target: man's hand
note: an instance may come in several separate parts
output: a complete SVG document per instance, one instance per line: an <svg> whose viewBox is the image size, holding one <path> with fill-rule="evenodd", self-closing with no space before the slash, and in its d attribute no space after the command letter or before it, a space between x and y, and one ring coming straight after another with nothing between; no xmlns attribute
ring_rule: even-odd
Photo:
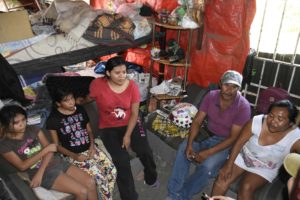
<svg viewBox="0 0 300 200"><path fill-rule="evenodd" d="M185 153L186 153L186 158L191 161L195 159L196 157L196 153L193 149L192 146L187 145Z"/></svg>
<svg viewBox="0 0 300 200"><path fill-rule="evenodd" d="M125 134L124 138L123 136L123 141L122 148L125 148L127 151L129 149L131 141L130 137L129 137Z"/></svg>
<svg viewBox="0 0 300 200"><path fill-rule="evenodd" d="M201 151L195 155L195 159L194 159L197 163L201 163L205 160L210 156L211 156L210 152L208 150L205 150Z"/></svg>

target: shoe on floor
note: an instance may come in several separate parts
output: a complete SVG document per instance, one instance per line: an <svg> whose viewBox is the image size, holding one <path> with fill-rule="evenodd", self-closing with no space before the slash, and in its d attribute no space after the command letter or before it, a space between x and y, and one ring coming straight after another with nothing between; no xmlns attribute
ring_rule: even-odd
<svg viewBox="0 0 300 200"><path fill-rule="evenodd" d="M160 181L158 179L155 181L156 182L151 185L148 186L155 189L160 187ZM145 180L144 183L145 184L146 184Z"/></svg>

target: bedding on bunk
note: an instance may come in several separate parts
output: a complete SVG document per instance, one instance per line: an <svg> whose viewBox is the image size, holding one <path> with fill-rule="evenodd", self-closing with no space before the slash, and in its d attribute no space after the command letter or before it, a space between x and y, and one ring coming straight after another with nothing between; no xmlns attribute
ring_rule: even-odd
<svg viewBox="0 0 300 200"><path fill-rule="evenodd" d="M33 18L41 24L41 21L45 22L53 22L54 26L58 31L58 34L46 33L24 40L9 42L11 43L0 44L0 53L6 57L7 61L11 64L15 64L36 59L38 59L82 49L98 45L111 45L110 41L114 41L114 45L128 45L128 37L118 37L121 39L116 42L115 38L110 36L106 37L104 43L96 40L88 40L83 37L86 33L93 21L101 18L101 16L113 16L111 17L119 16L119 14L112 14L102 10L94 10L86 3L79 0L75 1L65 0L55 0L45 12L40 14L40 18L36 20L38 15ZM121 18L124 19L133 24L128 28L132 28L128 32L131 36L133 41L150 34L151 30L150 26L146 18L136 15L132 16L125 16ZM121 33L124 26L121 26L119 30L114 26L115 33ZM116 23L112 22L110 24L114 25Z"/></svg>
<svg viewBox="0 0 300 200"><path fill-rule="evenodd" d="M65 34L55 34L57 35L52 35L20 51L19 51L8 57L6 57L7 61L11 64L13 64L34 59L46 57L52 55L54 55L64 53L89 47L94 46L95 44L84 39L85 38L80 38L76 43L70 42L69 41L64 35Z"/></svg>
<svg viewBox="0 0 300 200"><path fill-rule="evenodd" d="M130 43L134 40L133 31L135 27L134 23L130 20L130 18L122 16L121 14L114 14L114 15L106 13L106 14L99 15L92 23L88 28L83 36L86 39L92 42L102 44L113 45L126 44Z"/></svg>

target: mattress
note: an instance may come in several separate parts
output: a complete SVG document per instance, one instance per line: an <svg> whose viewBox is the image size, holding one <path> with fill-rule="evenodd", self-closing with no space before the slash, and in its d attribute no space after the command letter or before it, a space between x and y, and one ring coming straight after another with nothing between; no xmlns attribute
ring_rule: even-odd
<svg viewBox="0 0 300 200"><path fill-rule="evenodd" d="M6 57L7 61L11 64L15 64L18 63L32 60L46 57L60 54L89 47L91 47L97 45L88 41L83 38L80 38L78 42L70 40L67 38L62 34L57 34L55 35L51 35L46 38L35 43L28 47L18 51L10 56Z"/></svg>

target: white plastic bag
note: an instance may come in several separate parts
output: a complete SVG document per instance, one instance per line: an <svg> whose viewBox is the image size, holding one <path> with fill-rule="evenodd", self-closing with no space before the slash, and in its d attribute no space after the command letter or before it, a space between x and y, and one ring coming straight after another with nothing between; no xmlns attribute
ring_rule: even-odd
<svg viewBox="0 0 300 200"><path fill-rule="evenodd" d="M192 18L187 12L183 17L180 23L181 26L185 28L191 28L191 29L199 27L199 26Z"/></svg>

